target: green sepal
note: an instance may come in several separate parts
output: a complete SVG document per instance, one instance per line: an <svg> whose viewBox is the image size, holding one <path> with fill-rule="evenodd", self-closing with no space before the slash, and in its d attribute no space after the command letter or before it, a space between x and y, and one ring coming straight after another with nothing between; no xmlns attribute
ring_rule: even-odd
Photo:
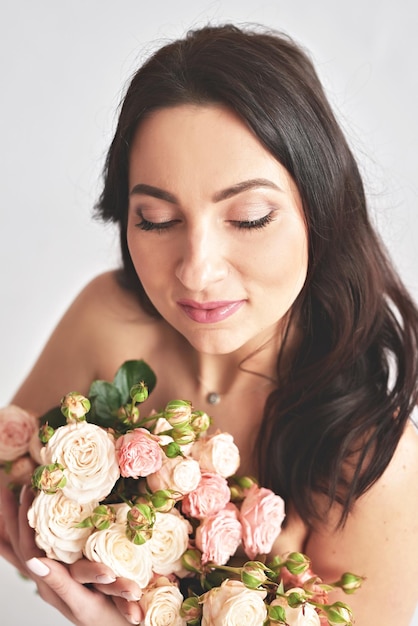
<svg viewBox="0 0 418 626"><path fill-rule="evenodd" d="M142 381L146 384L149 395L155 387L156 381L156 376L154 372L144 360L128 360L123 363L116 373L113 382L113 384L119 392L121 399L120 404L127 404L130 400L130 391L132 387Z"/></svg>
<svg viewBox="0 0 418 626"><path fill-rule="evenodd" d="M269 623L274 622L272 623L287 624L286 617L286 613L284 607L280 606L271 606L267 606L268 613Z"/></svg>

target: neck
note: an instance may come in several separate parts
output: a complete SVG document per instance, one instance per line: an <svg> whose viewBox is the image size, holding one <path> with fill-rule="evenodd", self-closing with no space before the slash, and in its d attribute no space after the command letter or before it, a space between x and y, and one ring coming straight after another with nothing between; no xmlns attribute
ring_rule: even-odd
<svg viewBox="0 0 418 626"><path fill-rule="evenodd" d="M252 392L259 388L264 388L277 384L277 358L281 343L273 336L254 346L247 345L236 352L222 355L216 355L194 352L192 366L198 394L211 404L217 404L222 397L233 393Z"/></svg>

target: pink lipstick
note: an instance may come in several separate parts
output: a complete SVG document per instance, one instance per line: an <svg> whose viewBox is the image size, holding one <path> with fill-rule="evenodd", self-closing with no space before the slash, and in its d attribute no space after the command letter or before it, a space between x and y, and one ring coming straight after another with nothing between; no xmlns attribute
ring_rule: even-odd
<svg viewBox="0 0 418 626"><path fill-rule="evenodd" d="M217 301L200 303L195 301L185 299L181 299L177 303L184 313L192 320L199 323L207 324L219 322L231 316L241 308L245 301L246 300L230 301Z"/></svg>

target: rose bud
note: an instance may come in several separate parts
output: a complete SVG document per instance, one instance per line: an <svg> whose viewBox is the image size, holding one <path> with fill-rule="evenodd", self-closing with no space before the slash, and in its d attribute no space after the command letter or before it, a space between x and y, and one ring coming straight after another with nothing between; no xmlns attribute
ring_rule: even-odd
<svg viewBox="0 0 418 626"><path fill-rule="evenodd" d="M230 479L230 483L231 501L240 501L244 499L248 490L254 485L259 485L256 479L252 477L246 476L235 476Z"/></svg>
<svg viewBox="0 0 418 626"><path fill-rule="evenodd" d="M181 427L180 429L174 427L171 435L173 439L179 446L186 445L193 443L196 439L196 434L190 426L185 427Z"/></svg>
<svg viewBox="0 0 418 626"><path fill-rule="evenodd" d="M291 574L295 575L299 575L303 573L308 570L311 564L310 559L305 555L301 553L297 552L293 552L288 556L286 560L285 565Z"/></svg>
<svg viewBox="0 0 418 626"><path fill-rule="evenodd" d="M255 589L259 587L267 581L267 577L265 573L265 566L261 562L255 561L249 561L244 564L241 570L241 579L245 586L252 589Z"/></svg>
<svg viewBox="0 0 418 626"><path fill-rule="evenodd" d="M133 404L137 403L141 403L145 401L148 397L148 390L147 386L144 381L142 381L130 388L130 396L132 399Z"/></svg>
<svg viewBox="0 0 418 626"><path fill-rule="evenodd" d="M102 504L96 507L93 512L91 516L91 521L93 526L99 530L104 530L109 528L110 524L114 522L116 518L116 514L115 509L111 506Z"/></svg>
<svg viewBox="0 0 418 626"><path fill-rule="evenodd" d="M66 484L67 480L64 474L64 467L58 463L54 463L48 465L40 466L34 471L32 478L32 486L37 489L49 494L56 493L57 489L62 489Z"/></svg>
<svg viewBox="0 0 418 626"><path fill-rule="evenodd" d="M201 624L202 609L201 605L197 596L192 596L183 601L180 611L180 616L186 621L189 626L193 626Z"/></svg>
<svg viewBox="0 0 418 626"><path fill-rule="evenodd" d="M127 525L126 534L133 543L137 545L141 545L151 538L152 534L152 529L155 522L155 513L148 504L139 503L130 508L127 514Z"/></svg>
<svg viewBox="0 0 418 626"><path fill-rule="evenodd" d="M202 553L197 549L190 549L183 553L181 560L183 567L187 570L194 573L201 573L202 569L202 562L201 564Z"/></svg>
<svg viewBox="0 0 418 626"><path fill-rule="evenodd" d="M308 599L303 588L296 587L289 590L286 594L286 596L289 607L296 608L303 605Z"/></svg>
<svg viewBox="0 0 418 626"><path fill-rule="evenodd" d="M71 392L61 399L61 411L67 419L67 423L81 421L85 420L85 416L91 408L90 401L84 396L76 392Z"/></svg>
<svg viewBox="0 0 418 626"><path fill-rule="evenodd" d="M286 616L286 612L284 607L280 605L276 604L270 604L272 605L267 605L268 615L269 620L274 623L276 622L280 624L287 624Z"/></svg>
<svg viewBox="0 0 418 626"><path fill-rule="evenodd" d="M165 513L171 510L175 504L176 500L170 490L158 490L150 496L150 500L153 507L156 511L160 512Z"/></svg>
<svg viewBox="0 0 418 626"><path fill-rule="evenodd" d="M139 421L140 417L140 412L137 406L128 403L128 404L123 406L118 409L117 416L120 421L124 424L128 426L133 426Z"/></svg>
<svg viewBox="0 0 418 626"><path fill-rule="evenodd" d="M280 573L281 569L285 566L286 562L285 561L281 556L275 555L273 559L269 561L267 565L269 569L273 571L276 574Z"/></svg>
<svg viewBox="0 0 418 626"><path fill-rule="evenodd" d="M193 411L191 419L191 425L195 433L199 435L200 434L207 431L212 421L210 417L206 412L200 411Z"/></svg>
<svg viewBox="0 0 418 626"><path fill-rule="evenodd" d="M190 401L178 400L171 400L166 406L164 412L164 417L169 423L173 427L189 424L191 420L192 416L192 406Z"/></svg>
<svg viewBox="0 0 418 626"><path fill-rule="evenodd" d="M38 436L40 441L44 444L48 443L49 439L51 438L55 431L54 428L45 423L40 427Z"/></svg>
<svg viewBox="0 0 418 626"><path fill-rule="evenodd" d="M343 602L338 601L330 605L324 605L321 609L325 612L329 625L330 626L352 626L352 614L350 608Z"/></svg>
<svg viewBox="0 0 418 626"><path fill-rule="evenodd" d="M364 578L348 572L345 572L342 576L338 582L333 584L338 587L342 589L346 594L351 594L358 590L361 586Z"/></svg>
<svg viewBox="0 0 418 626"><path fill-rule="evenodd" d="M236 478L235 476L235 481L241 488L241 489L245 490L249 489L254 485L258 486L258 482L254 477L248 476L237 476Z"/></svg>
<svg viewBox="0 0 418 626"><path fill-rule="evenodd" d="M179 444L173 441L174 442L171 442L165 446L163 446L163 448L165 455L169 458L174 458L178 456L182 456L183 454L182 452Z"/></svg>

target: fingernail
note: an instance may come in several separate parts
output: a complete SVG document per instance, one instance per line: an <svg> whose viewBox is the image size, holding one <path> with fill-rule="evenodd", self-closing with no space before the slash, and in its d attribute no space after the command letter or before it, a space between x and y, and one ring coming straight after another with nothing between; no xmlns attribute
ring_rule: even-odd
<svg viewBox="0 0 418 626"><path fill-rule="evenodd" d="M135 625L136 626L140 624L141 623L140 620L137 619L128 614L125 614L125 616L127 620L131 624Z"/></svg>
<svg viewBox="0 0 418 626"><path fill-rule="evenodd" d="M108 584L112 583L116 581L116 577L104 574L102 575L98 575L96 578L97 582L100 584Z"/></svg>
<svg viewBox="0 0 418 626"><path fill-rule="evenodd" d="M44 577L50 573L50 569L43 562L36 558L33 558L27 561L26 560L26 565L29 570L35 575L40 577Z"/></svg>
<svg viewBox="0 0 418 626"><path fill-rule="evenodd" d="M27 485L25 484L24 484L21 489L19 495L19 504L22 504L23 499L27 489Z"/></svg>
<svg viewBox="0 0 418 626"><path fill-rule="evenodd" d="M140 600L141 596L141 594L135 594L129 591L122 591L120 594L120 596L124 598L126 600L132 602L136 602Z"/></svg>

